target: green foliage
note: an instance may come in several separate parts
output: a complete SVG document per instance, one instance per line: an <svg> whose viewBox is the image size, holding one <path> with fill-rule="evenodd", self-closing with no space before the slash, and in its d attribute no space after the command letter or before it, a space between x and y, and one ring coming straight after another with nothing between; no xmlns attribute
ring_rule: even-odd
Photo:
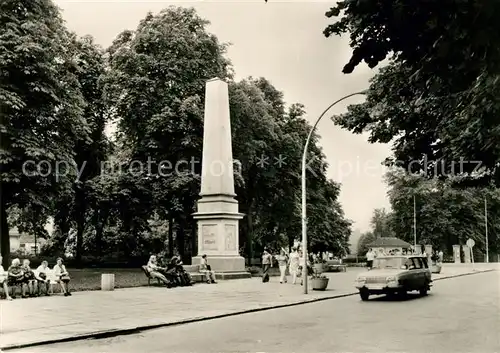
<svg viewBox="0 0 500 353"><path fill-rule="evenodd" d="M416 199L417 235L417 244L431 244L436 248L441 248L444 252L451 254L453 244L464 244L469 237L475 240L477 250L484 255L485 251L485 209L484 200L487 199L489 242L489 249L491 253L498 252L500 245L500 225L498 224L500 195L498 189L488 188L479 188L457 189L453 187L453 181L443 182L435 179L429 180L422 177L409 175L400 170L391 170L386 177L390 189L389 196L392 208L391 221L391 227L398 237L413 244L413 195Z"/></svg>
<svg viewBox="0 0 500 353"><path fill-rule="evenodd" d="M264 78L255 79L250 78L241 82L232 84L230 91L231 113L235 158L239 159L242 165L242 175L244 183L237 190L242 211L249 215L244 232L243 241L253 241L260 252L265 245L276 248L292 246L294 240L299 238L301 229L300 216L300 202L301 164L303 144L311 127L303 117L305 113L303 105L297 104L292 105L286 111L282 93L278 91ZM327 165L323 154L317 143L318 136L314 135L310 147L311 171L308 175L308 232L311 250L318 251L331 250L342 253L346 247L350 232L350 221L346 220L341 207L337 200L340 186L325 177ZM264 166L257 162L263 156L268 158ZM252 252L247 243L247 255Z"/></svg>
<svg viewBox="0 0 500 353"><path fill-rule="evenodd" d="M357 254L361 256L363 256L368 252L369 248L368 244L373 243L371 242L375 241L376 237L373 232L369 231L370 232L363 233L360 238L358 242L357 249Z"/></svg>
<svg viewBox="0 0 500 353"><path fill-rule="evenodd" d="M122 259L143 261L151 252L171 256L174 249L188 257L196 246L194 237L196 225L192 217L200 188L205 82L216 76L229 82L230 105L234 156L242 166L235 171L235 184L241 211L248 215L242 223L240 244L246 247L246 256L265 245L288 247L300 234L300 167L303 145L311 127L304 118L305 110L301 104L286 105L282 93L264 78L232 81L232 69L225 55L226 46L206 30L208 22L198 16L193 9L170 7L156 15L148 14L134 31L121 32L106 52L96 44L90 36L78 37L64 27L57 8L48 0L29 2L4 1L0 6L1 23L7 30L0 35L0 61L7 69L0 87L0 96L7 115L1 115L2 146L0 157L2 197L2 213L9 207L9 222L2 225L2 249L6 249L8 226L16 226L23 232L45 236L44 226L49 215L54 218L55 231L43 248L44 255L52 257L68 255L70 263L78 265L98 265L102 259L115 263ZM308 196L308 230L311 250L343 252L347 246L351 222L346 219L338 200L340 185L326 178L325 157L314 134L309 147ZM60 175L28 177L22 173L21 166L26 159L66 162L70 168ZM104 133L106 122L117 122L116 140L111 145ZM179 161L198 161L192 170L175 167ZM256 163L263 155L268 158L266 166ZM165 170L162 161L169 161L173 167ZM26 10L29 15L29 25L25 26Z"/></svg>
<svg viewBox="0 0 500 353"><path fill-rule="evenodd" d="M380 209L375 209L372 217L371 222L372 231L374 238L386 237L390 237L394 236L390 225L391 219L391 214L387 212L384 208Z"/></svg>
<svg viewBox="0 0 500 353"><path fill-rule="evenodd" d="M226 45L219 43L216 37L206 31L207 22L198 16L194 10L177 7L170 7L155 15L149 14L140 23L135 31L123 31L108 50L110 66L104 80L104 91L108 108L114 118L118 118L118 145L122 152L117 161L125 168L119 177L132 187L134 183L141 189L134 197L129 193L122 193L120 202L132 203L131 214L121 213L120 217L122 229L138 238L143 230L149 230L148 217L155 212L179 225L179 247L182 255L185 245L183 230L189 229L198 196L200 167L199 162L193 171L175 168L183 161L201 161L203 133L203 100L206 80L216 77L224 79L230 77L229 62L224 56ZM163 161L170 163L171 167L166 170ZM150 170L139 170L138 163ZM131 173L137 177L130 178Z"/></svg>
<svg viewBox="0 0 500 353"><path fill-rule="evenodd" d="M379 209L374 210L370 224L372 229L362 234L358 241L357 248L357 254L360 256L364 256L368 252L369 248L369 244L373 242L378 238L383 237L398 237L394 232L392 225L393 225L393 212L388 212L383 208Z"/></svg>
<svg viewBox="0 0 500 353"><path fill-rule="evenodd" d="M89 128L83 117L85 103L76 74L77 68L69 49L71 40L71 36L64 26L58 10L50 0L30 1L5 0L0 3L0 64L2 68L0 84L0 101L2 114L0 116L0 189L1 251L6 263L9 257L9 241L6 209L15 204L22 209L29 207L45 209L50 206L47 201L59 193L67 191L74 176L74 153L75 141L79 138L88 138ZM65 173L50 173L48 165L54 168L56 162L65 162L67 167ZM41 161L47 161L39 174L34 166ZM24 171L23 166L26 161L33 161Z"/></svg>
<svg viewBox="0 0 500 353"><path fill-rule="evenodd" d="M409 2L401 0L385 2L367 0L363 1L341 1L327 13L327 17L340 17L339 21L327 27L325 36L349 34L353 55L342 71L349 74L363 60L372 68L388 57L390 63L381 69L371 82L366 102L349 107L348 113L335 118L336 123L354 133L369 132L369 142L392 143L394 155L385 162L412 172L423 171L428 177L462 175L461 184L469 185L485 185L492 181L498 184L500 172L497 166L500 155L500 130L499 125L500 99L497 93L500 88L499 72L500 52L498 45L500 33L500 25L497 19L500 14L500 4L497 0L449 1L444 7L441 1Z"/></svg>

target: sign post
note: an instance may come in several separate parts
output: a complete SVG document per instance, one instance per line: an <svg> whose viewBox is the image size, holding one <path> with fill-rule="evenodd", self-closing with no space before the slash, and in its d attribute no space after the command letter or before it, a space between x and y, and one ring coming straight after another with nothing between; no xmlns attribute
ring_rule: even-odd
<svg viewBox="0 0 500 353"><path fill-rule="evenodd" d="M466 244L469 248L471 253L471 259L473 271L475 270L474 267L474 263L473 248L475 244L475 241L473 239L469 238L466 242Z"/></svg>

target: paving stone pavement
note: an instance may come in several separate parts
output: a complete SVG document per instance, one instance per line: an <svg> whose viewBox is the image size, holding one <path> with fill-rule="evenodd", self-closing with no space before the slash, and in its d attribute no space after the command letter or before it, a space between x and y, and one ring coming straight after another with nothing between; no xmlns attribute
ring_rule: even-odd
<svg viewBox="0 0 500 353"><path fill-rule="evenodd" d="M175 324L247 312L332 298L356 293L353 286L354 278L363 270L358 268L350 268L344 273L328 273L330 280L328 288L325 292L310 291L308 295L303 295L303 288L299 285L279 284L277 278L272 278L269 283L264 284L257 278L223 281L215 285L200 284L190 287L169 289L161 287L145 287L122 289L109 292L98 291L90 292L76 292L70 297L55 296L29 299L18 299L9 302L4 300L0 301L0 349L19 347L39 343L73 339L77 337L88 337L101 333ZM471 266L463 266L445 265L441 274L432 276L436 280L452 276L457 276L473 272ZM475 272L498 269L497 264L475 265Z"/></svg>

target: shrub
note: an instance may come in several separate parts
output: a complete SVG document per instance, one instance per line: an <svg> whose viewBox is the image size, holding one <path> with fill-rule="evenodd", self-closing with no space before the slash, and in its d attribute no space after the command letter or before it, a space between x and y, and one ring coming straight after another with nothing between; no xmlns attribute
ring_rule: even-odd
<svg viewBox="0 0 500 353"><path fill-rule="evenodd" d="M361 263L366 262L366 257L364 256L359 256L356 258L346 258L342 260L343 264L350 264Z"/></svg>

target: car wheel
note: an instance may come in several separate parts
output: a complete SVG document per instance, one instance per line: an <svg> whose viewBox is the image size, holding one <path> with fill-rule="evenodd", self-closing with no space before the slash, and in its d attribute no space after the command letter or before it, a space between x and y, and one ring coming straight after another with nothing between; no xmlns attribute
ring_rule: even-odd
<svg viewBox="0 0 500 353"><path fill-rule="evenodd" d="M427 286L422 288L419 291L420 295L422 296L426 296L428 294L428 290Z"/></svg>
<svg viewBox="0 0 500 353"><path fill-rule="evenodd" d="M370 295L368 290L360 290L359 295L360 293L360 297L362 301L367 301L369 299L369 295Z"/></svg>
<svg viewBox="0 0 500 353"><path fill-rule="evenodd" d="M407 295L407 291L406 289L402 289L397 292L397 295L399 299L406 299Z"/></svg>
<svg viewBox="0 0 500 353"><path fill-rule="evenodd" d="M396 296L396 292L392 291L388 292L386 296L390 299L394 299Z"/></svg>

